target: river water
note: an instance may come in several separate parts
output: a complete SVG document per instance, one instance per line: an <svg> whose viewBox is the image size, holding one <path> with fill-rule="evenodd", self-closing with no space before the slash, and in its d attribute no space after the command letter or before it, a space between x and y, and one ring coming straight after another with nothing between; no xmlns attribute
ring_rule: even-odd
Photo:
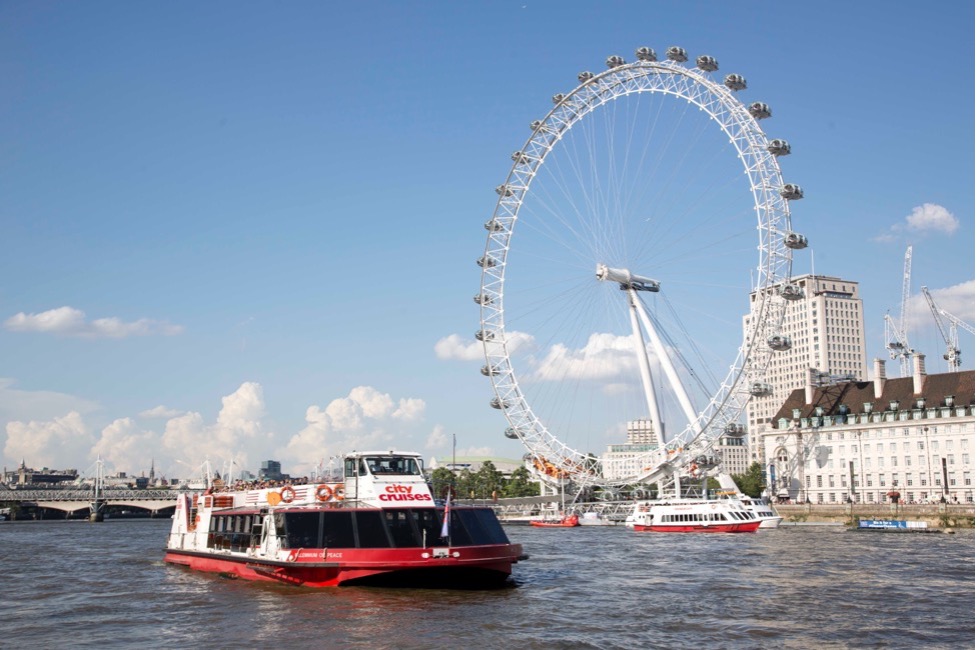
<svg viewBox="0 0 977 650"><path fill-rule="evenodd" d="M835 526L795 526L748 534L642 534L623 527L582 527L571 529L506 528L511 539L522 544L532 558L515 566L512 588L485 592L347 587L319 591L233 580L169 565L160 560L170 520L111 520L97 524L70 521L0 522L0 647L195 648L274 647L290 648L517 649L586 648L973 648L975 636L975 539L973 529L950 534L854 533Z"/></svg>

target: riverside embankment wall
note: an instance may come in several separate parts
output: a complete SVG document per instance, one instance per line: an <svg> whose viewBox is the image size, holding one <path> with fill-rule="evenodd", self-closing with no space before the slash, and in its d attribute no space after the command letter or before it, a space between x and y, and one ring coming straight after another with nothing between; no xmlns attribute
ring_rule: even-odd
<svg viewBox="0 0 977 650"><path fill-rule="evenodd" d="M975 509L973 504L950 504L912 505L880 504L840 504L836 505L814 504L802 504L800 505L776 505L776 510L783 518L785 524L820 523L830 523L847 524L853 519L892 519L896 518L914 521L925 521L929 527L942 528L975 528Z"/></svg>

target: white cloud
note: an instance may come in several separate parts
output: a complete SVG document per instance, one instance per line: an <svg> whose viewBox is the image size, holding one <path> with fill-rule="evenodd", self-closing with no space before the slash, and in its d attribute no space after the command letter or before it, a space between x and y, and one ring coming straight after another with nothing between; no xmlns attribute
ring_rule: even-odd
<svg viewBox="0 0 977 650"><path fill-rule="evenodd" d="M955 216L942 206L930 203L925 203L912 209L911 214L905 217L903 222L892 225L888 231L875 237L875 241L884 242L890 242L898 240L905 233L909 232L923 234L930 232L952 234L959 228L959 222Z"/></svg>
<svg viewBox="0 0 977 650"><path fill-rule="evenodd" d="M975 310L975 281L971 280L947 288L937 289L930 288L929 291L937 307L964 321L973 325ZM912 296L907 307L907 329L911 331L926 328L935 327L935 320L924 296L920 293ZM943 322L945 327L949 329L949 321L944 318Z"/></svg>
<svg viewBox="0 0 977 650"><path fill-rule="evenodd" d="M931 230L951 234L956 231L959 226L958 220L945 208L939 205L929 203L925 203L921 206L915 207L910 215L905 217L906 226L909 230L918 231L927 231Z"/></svg>
<svg viewBox="0 0 977 650"><path fill-rule="evenodd" d="M452 334L439 340L435 345L435 351L437 358L445 360L453 360L472 361L484 358L483 345L481 342L474 340L466 340L456 334Z"/></svg>
<svg viewBox="0 0 977 650"><path fill-rule="evenodd" d="M233 393L222 398L222 408L214 424L208 425L199 413L192 412L167 420L162 438L163 447L171 453L174 458L189 467L195 467L207 460L217 464L232 462L238 467L250 467L249 453L253 453L272 439L273 435L264 431L261 420L265 413L262 386L253 382L245 382Z"/></svg>
<svg viewBox="0 0 977 650"><path fill-rule="evenodd" d="M280 457L298 464L299 472L307 472L321 460L327 457L344 453L354 449L362 450L371 448L400 447L405 437L402 424L394 428L390 425L419 419L426 408L424 401L416 398L404 398L394 402L390 395L382 393L370 386L360 386L351 390L347 397L334 399L324 409L312 404L306 411L306 427L290 439L284 449L278 452Z"/></svg>
<svg viewBox="0 0 977 650"><path fill-rule="evenodd" d="M16 332L38 332L85 338L124 338L130 336L163 335L169 336L182 333L184 327L146 318L126 323L115 317L102 318L87 322L83 311L67 306L58 308L35 314L28 314L21 312L7 319L4 323L6 329Z"/></svg>
<svg viewBox="0 0 977 650"><path fill-rule="evenodd" d="M93 438L79 413L74 411L50 421L8 422L6 426L6 441L4 447L4 456L10 459L21 459L34 468L48 467L54 469L86 469L78 467L79 460L87 459L94 443Z"/></svg>
<svg viewBox="0 0 977 650"><path fill-rule="evenodd" d="M154 461L155 449L159 441L157 435L151 431L138 431L135 422L129 418L119 418L103 429L99 438L89 453L90 458L100 458L116 471L126 471L134 474L145 469Z"/></svg>
<svg viewBox="0 0 977 650"><path fill-rule="evenodd" d="M632 372L636 364L633 339L628 336L619 336L607 333L593 333L583 348L572 350L560 343L551 347L544 358L538 363L532 375L532 379L538 381L561 381L573 379L611 379L627 372Z"/></svg>
<svg viewBox="0 0 977 650"><path fill-rule="evenodd" d="M145 418L167 418L167 419L176 417L182 414L184 412L174 409L168 408L162 405L160 405L150 409L146 410L139 413L139 416Z"/></svg>
<svg viewBox="0 0 977 650"><path fill-rule="evenodd" d="M0 421L8 421L52 420L72 411L84 414L96 411L100 408L99 404L73 395L51 391L31 391L14 388L15 380L8 378L0 378Z"/></svg>
<svg viewBox="0 0 977 650"><path fill-rule="evenodd" d="M484 348L482 342L472 339L465 339L457 334L453 334L439 340L435 345L435 352L438 359L449 360L474 361L484 359ZM529 334L517 331L505 332L506 351L511 355L533 348L534 337ZM501 338L494 343L502 343Z"/></svg>
<svg viewBox="0 0 977 650"><path fill-rule="evenodd" d="M425 448L431 450L442 450L449 444L449 439L445 431L443 426L439 424L435 426L429 435L425 443Z"/></svg>

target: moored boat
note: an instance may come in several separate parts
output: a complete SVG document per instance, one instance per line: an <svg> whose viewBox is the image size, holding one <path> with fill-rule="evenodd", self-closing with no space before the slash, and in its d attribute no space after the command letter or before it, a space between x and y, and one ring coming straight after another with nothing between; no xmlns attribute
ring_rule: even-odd
<svg viewBox="0 0 977 650"><path fill-rule="evenodd" d="M557 519L534 519L529 522L531 526L537 527L562 528L576 527L580 525L579 517L575 514L570 514Z"/></svg>
<svg viewBox="0 0 977 650"><path fill-rule="evenodd" d="M712 500L702 499L672 499L655 501L637 501L628 522L636 531L645 532L686 533L695 532L728 533L755 532L761 523L758 517L737 500L729 499Z"/></svg>
<svg viewBox="0 0 977 650"><path fill-rule="evenodd" d="M436 506L423 474L421 456L413 452L356 452L345 456L342 480L211 493L184 493L179 496L164 556L165 562L246 579L315 587L361 584L478 588L505 585L513 564L527 558L520 545L511 543L491 508L455 505Z"/></svg>
<svg viewBox="0 0 977 650"><path fill-rule="evenodd" d="M926 521L922 521L899 519L859 519L857 526L851 529L861 531L915 532L940 532L935 529L929 529Z"/></svg>

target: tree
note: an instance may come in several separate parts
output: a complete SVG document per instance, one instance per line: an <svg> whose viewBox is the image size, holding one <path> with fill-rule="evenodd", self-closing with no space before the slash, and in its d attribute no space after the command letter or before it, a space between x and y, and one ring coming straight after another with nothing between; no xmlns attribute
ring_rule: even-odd
<svg viewBox="0 0 977 650"><path fill-rule="evenodd" d="M491 461L484 461L481 468L473 475L473 487L476 498L487 499L492 497L494 493L498 493L502 483L502 473L498 471Z"/></svg>
<svg viewBox="0 0 977 650"><path fill-rule="evenodd" d="M475 484L474 475L469 469L465 468L458 473L455 480L456 493L458 498L463 499L474 498Z"/></svg>
<svg viewBox="0 0 977 650"><path fill-rule="evenodd" d="M435 498L441 499L446 498L448 489L454 486L456 480L454 474L450 469L443 467L439 467L432 472L430 479L432 492Z"/></svg>
<svg viewBox="0 0 977 650"><path fill-rule="evenodd" d="M765 476L763 466L758 462L754 462L749 467L745 473L731 476L740 491L748 496L758 499L761 495L765 486Z"/></svg>
<svg viewBox="0 0 977 650"><path fill-rule="evenodd" d="M510 478L502 487L501 495L508 498L530 496L539 496L540 491L537 483L532 480L532 476L528 469L524 467L519 467L513 471Z"/></svg>

